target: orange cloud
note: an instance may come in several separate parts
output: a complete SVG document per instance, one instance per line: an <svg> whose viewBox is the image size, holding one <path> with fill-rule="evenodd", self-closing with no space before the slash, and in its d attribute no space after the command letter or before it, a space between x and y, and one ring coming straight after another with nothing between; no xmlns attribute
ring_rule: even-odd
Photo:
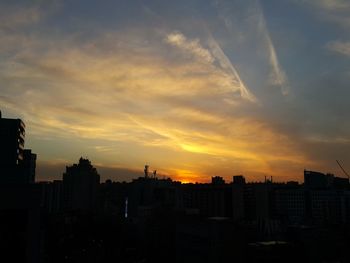
<svg viewBox="0 0 350 263"><path fill-rule="evenodd" d="M77 43L74 39L50 43L50 48L44 51L40 48L19 49L2 70L1 75L7 79L8 88L0 99L3 104L9 96L17 96L22 102L20 112L17 105L7 102L8 108L22 115L27 124L30 134L36 138L49 138L64 143L74 140L82 152L88 151L101 166L113 166L116 161L121 166L136 169L149 161L161 171L183 181L204 181L212 175L222 175L228 178L237 173L247 173L258 176L265 174L280 176L291 176L306 159L289 139L287 135L280 134L263 121L244 113L244 107L256 110L261 106L255 103L256 99L243 83L237 71L212 37L208 39L210 49L205 49L200 40L189 40L182 35L170 33L167 41L194 53L200 59L190 59L186 57L172 58L173 47L166 43L162 37L145 47L142 41L133 41L140 44L133 46L126 43L146 36L124 34L121 41L120 35L101 36L86 43ZM45 45L45 39L39 39L35 46ZM49 159L50 151L39 153ZM121 156L114 153L121 149L125 150ZM212 62L218 60L218 65Z"/></svg>

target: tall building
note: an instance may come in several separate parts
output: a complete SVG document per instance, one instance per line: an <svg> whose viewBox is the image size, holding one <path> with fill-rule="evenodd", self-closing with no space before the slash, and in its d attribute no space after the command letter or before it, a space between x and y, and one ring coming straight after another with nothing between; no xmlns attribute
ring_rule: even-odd
<svg viewBox="0 0 350 263"><path fill-rule="evenodd" d="M23 121L19 119L12 119L2 118L0 110L0 183L8 184L9 183L22 183L20 184L35 183L36 158L36 154L32 153L32 151L28 149L24 149L25 137L25 125Z"/></svg>
<svg viewBox="0 0 350 263"><path fill-rule="evenodd" d="M24 150L25 134L25 125L22 120L2 118L0 110L0 253L3 258L11 258L11 262L41 262L41 256L43 245L44 236L42 224L41 203L42 193L37 184L28 184L35 181L35 169L36 155L29 150Z"/></svg>
<svg viewBox="0 0 350 263"><path fill-rule="evenodd" d="M23 162L23 156L25 136L25 125L22 120L18 119L12 119L2 118L0 111L0 168L1 172L0 183L21 183L22 179L20 175L20 167Z"/></svg>
<svg viewBox="0 0 350 263"><path fill-rule="evenodd" d="M311 189L335 189L339 190L344 189L348 189L349 187L349 179L347 178L343 178L334 176L333 174L328 174L330 173L324 174L319 172L304 170L304 177L305 187L310 190Z"/></svg>
<svg viewBox="0 0 350 263"><path fill-rule="evenodd" d="M212 178L212 184L219 185L224 185L225 183L225 182L223 178L219 176L215 176L213 177Z"/></svg>
<svg viewBox="0 0 350 263"><path fill-rule="evenodd" d="M64 203L65 209L68 210L93 211L97 208L98 188L99 190L100 177L96 169L92 166L90 161L87 159L80 158L78 164L74 164L70 167L66 167L66 171L63 175L63 181Z"/></svg>
<svg viewBox="0 0 350 263"><path fill-rule="evenodd" d="M44 244L44 228L42 209L41 205L42 201L42 192L39 185L33 184L0 184L0 249L1 257L11 259L10 262L16 262L31 263L42 262L42 255Z"/></svg>
<svg viewBox="0 0 350 263"><path fill-rule="evenodd" d="M236 175L238 176L233 176L232 193L232 216L234 220L240 220L244 219L245 215L244 206L244 197L245 189L246 185L244 176L240 175Z"/></svg>
<svg viewBox="0 0 350 263"><path fill-rule="evenodd" d="M32 152L30 149L25 149L23 152L23 160L21 165L20 166L20 170L21 176L24 182L27 183L34 183L35 181L36 165L36 161L37 155L33 153Z"/></svg>
<svg viewBox="0 0 350 263"><path fill-rule="evenodd" d="M324 174L319 172L304 170L304 183L306 188L309 189L324 189L329 188L332 186L334 175L328 174Z"/></svg>
<svg viewBox="0 0 350 263"><path fill-rule="evenodd" d="M242 185L246 183L245 179L243 175L237 175L233 176L233 184L238 184Z"/></svg>
<svg viewBox="0 0 350 263"><path fill-rule="evenodd" d="M304 222L307 214L306 193L304 189L298 185L282 185L274 190L274 216L286 222L293 224L300 224Z"/></svg>

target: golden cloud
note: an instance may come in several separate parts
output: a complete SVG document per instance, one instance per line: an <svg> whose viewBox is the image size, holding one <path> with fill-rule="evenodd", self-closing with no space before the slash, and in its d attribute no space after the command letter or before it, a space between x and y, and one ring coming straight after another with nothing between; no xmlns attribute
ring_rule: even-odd
<svg viewBox="0 0 350 263"><path fill-rule="evenodd" d="M305 158L297 151L286 135L277 133L262 121L242 114L240 107L248 104L252 107L260 107L254 103L256 99L244 84L235 68L212 37L208 39L209 48L205 49L199 40L190 40L180 33L169 33L167 41L173 45L164 42L164 37L147 44L141 41L133 41L146 36L122 34L100 36L84 44L75 39L51 42L46 50L39 47L48 43L43 39L37 39L36 45L26 50L18 50L15 56L11 57L1 70L0 75L6 82L7 87L0 101L4 102L6 98L16 95L21 106L8 104L13 111L22 112L33 136L69 140L79 139L96 141L95 153L112 162L108 155L114 151L108 144L115 142L122 142L130 145L130 152L133 148L138 149L136 153L125 153L129 160L123 166L132 165L132 157L147 160L151 159L167 173L175 172L177 178L181 178L181 173L185 173L187 180L193 180L212 172L221 172L227 176L235 170L277 175L281 170L274 170L270 164L288 162L291 166L305 162ZM190 59L186 57L173 59L172 55L173 49L172 45L193 53L198 59Z"/></svg>

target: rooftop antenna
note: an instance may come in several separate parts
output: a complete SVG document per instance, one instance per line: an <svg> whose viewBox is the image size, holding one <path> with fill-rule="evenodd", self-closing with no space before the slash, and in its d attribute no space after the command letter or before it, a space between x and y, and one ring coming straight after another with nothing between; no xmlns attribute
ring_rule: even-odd
<svg viewBox="0 0 350 263"><path fill-rule="evenodd" d="M148 173L149 165L146 164L144 170L145 178L148 178Z"/></svg>
<svg viewBox="0 0 350 263"><path fill-rule="evenodd" d="M346 176L347 176L350 181L350 175L347 173L338 160L336 160L336 161L338 165Z"/></svg>

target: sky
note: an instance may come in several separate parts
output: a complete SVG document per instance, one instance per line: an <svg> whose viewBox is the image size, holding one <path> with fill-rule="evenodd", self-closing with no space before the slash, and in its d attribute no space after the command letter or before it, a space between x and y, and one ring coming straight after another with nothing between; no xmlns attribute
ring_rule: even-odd
<svg viewBox="0 0 350 263"><path fill-rule="evenodd" d="M81 156L89 158L104 180L127 181L142 175L143 166L147 164L160 175L184 182L209 182L212 176L223 176L229 183L234 175L243 174L248 181L263 181L265 176L273 176L274 181L303 180L303 169L332 173L344 177L335 160L340 160L345 170L350 171L350 0L180 0L176 1L106 0L99 1L81 0L14 1L0 0L0 110L5 118L21 118L26 124L26 147L37 153L37 181L61 179L66 166L77 162Z"/></svg>

